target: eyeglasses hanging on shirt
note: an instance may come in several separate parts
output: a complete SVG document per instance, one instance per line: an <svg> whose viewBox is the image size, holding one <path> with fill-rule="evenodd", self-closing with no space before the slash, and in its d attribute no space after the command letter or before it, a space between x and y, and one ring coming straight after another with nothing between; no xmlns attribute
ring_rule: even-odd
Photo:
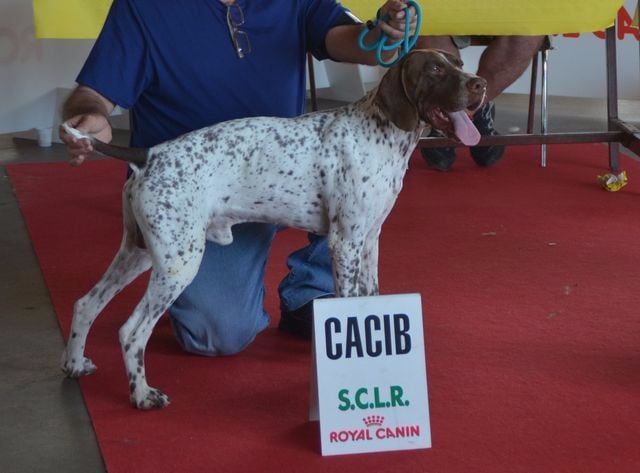
<svg viewBox="0 0 640 473"><path fill-rule="evenodd" d="M230 36L237 55L241 59L251 52L251 44L248 35L245 31L239 29L244 23L244 14L242 8L235 3L231 4L227 4L227 11L226 18Z"/></svg>

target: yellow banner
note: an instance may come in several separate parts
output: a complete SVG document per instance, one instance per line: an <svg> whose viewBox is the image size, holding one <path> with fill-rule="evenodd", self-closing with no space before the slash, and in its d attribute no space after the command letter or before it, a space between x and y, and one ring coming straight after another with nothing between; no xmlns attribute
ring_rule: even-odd
<svg viewBox="0 0 640 473"><path fill-rule="evenodd" d="M640 27L640 13L639 15L640 7L640 1L636 7L636 8L633 20L633 26L638 27Z"/></svg>
<svg viewBox="0 0 640 473"><path fill-rule="evenodd" d="M423 16L421 33L432 35L452 34L467 35L530 35L597 31L612 25L617 12L625 0L489 0L485 1L471 0L420 0ZM112 0L33 0L36 38L95 38L99 33ZM367 0L345 0L341 2L363 21L375 17L376 11L383 1Z"/></svg>
<svg viewBox="0 0 640 473"><path fill-rule="evenodd" d="M36 38L92 39L97 37L101 29L111 4L111 0L33 0L35 34Z"/></svg>
<svg viewBox="0 0 640 473"><path fill-rule="evenodd" d="M417 2L421 7L423 17L422 22L421 33L431 35L532 35L599 31L612 25L618 11L624 4L624 0L461 0L421 0ZM340 2L347 7L362 20L374 18L377 10L384 1L360 0L344 0Z"/></svg>

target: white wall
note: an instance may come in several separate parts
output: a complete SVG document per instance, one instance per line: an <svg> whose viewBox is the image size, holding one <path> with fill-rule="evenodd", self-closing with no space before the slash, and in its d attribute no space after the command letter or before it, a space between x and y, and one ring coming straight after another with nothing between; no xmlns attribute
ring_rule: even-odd
<svg viewBox="0 0 640 473"><path fill-rule="evenodd" d="M67 90L74 86L74 80L93 42L88 40L34 40L33 35L33 22L31 0L0 0L0 133L23 131L53 125L61 97L60 89ZM549 93L553 95L605 97L604 41L591 34L584 34L579 38L556 37L555 42L556 50L551 52L549 73L550 77ZM344 98L348 98L364 89L362 82L373 82L381 75L381 69L355 66L338 67L338 72L333 71L329 73L320 66L317 72L318 87L327 86L339 77L343 84L332 92ZM620 98L640 99L639 58L638 40L628 35L618 45L620 88ZM512 92L528 93L530 74L526 74L507 91ZM465 61L472 70L482 48L471 48L465 52ZM626 8L632 14L636 0L628 0Z"/></svg>
<svg viewBox="0 0 640 473"><path fill-rule="evenodd" d="M33 19L31 1L23 0L0 0L0 132L4 133L24 130L44 126L51 126L54 119L58 87L73 87L75 78L93 42L84 40L77 41L57 40L35 40L33 34Z"/></svg>

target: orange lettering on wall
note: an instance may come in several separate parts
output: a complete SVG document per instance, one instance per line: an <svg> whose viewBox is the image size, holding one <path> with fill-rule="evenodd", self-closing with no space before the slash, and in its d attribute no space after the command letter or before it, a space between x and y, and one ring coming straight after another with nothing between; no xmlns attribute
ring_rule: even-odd
<svg viewBox="0 0 640 473"><path fill-rule="evenodd" d="M634 26L632 26L633 20L631 16L623 6L618 13L617 22L617 36L619 40L623 40L625 35L630 34L634 36L636 40L640 40L640 29Z"/></svg>
<svg viewBox="0 0 640 473"><path fill-rule="evenodd" d="M618 40L624 40L626 35L630 35L634 36L636 40L640 41L640 29L632 25L633 19L624 6L618 11L616 24L617 28L617 36ZM605 39L606 35L604 31L596 31L592 34L601 39ZM576 38L580 37L580 33L566 33L561 36L569 38Z"/></svg>

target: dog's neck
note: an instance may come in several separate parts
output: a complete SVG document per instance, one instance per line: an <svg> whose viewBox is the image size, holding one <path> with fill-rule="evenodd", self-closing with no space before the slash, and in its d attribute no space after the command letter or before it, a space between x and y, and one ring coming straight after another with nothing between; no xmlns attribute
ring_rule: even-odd
<svg viewBox="0 0 640 473"><path fill-rule="evenodd" d="M365 109L371 110L371 114L381 120L391 121L376 101L376 96L378 92L378 86L368 92L359 100L355 103L364 105ZM427 134L431 127L424 120L420 119L415 130L407 131L402 129L402 133L415 134L421 135L428 127Z"/></svg>

